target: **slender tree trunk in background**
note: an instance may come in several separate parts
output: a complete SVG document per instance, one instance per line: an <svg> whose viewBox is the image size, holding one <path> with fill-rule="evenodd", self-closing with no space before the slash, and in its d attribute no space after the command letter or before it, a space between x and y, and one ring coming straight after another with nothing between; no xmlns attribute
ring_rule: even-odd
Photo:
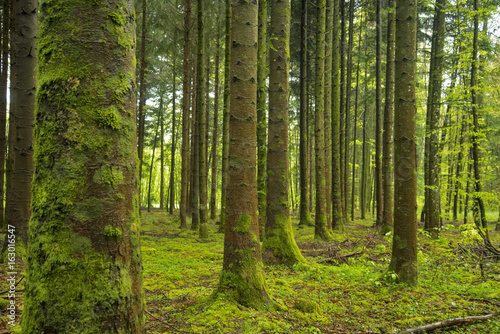
<svg viewBox="0 0 500 334"><path fill-rule="evenodd" d="M382 167L382 155L383 151L382 132L382 101L381 82L382 76L381 67L382 57L381 51L382 45L382 29L381 14L382 0L377 0L376 29L376 114L375 127L376 125L375 134L375 185L376 207L376 226L382 227L383 217L383 190Z"/></svg>
<svg viewBox="0 0 500 334"><path fill-rule="evenodd" d="M38 68L37 117L35 147L35 173L33 181L33 212L30 224L30 236L22 326L24 333L144 333L142 278L137 190L135 74L135 29L133 1L104 1L94 4L81 0L65 1L42 1L38 39ZM26 2L16 1L24 36L36 36L27 31L24 20L31 16L36 23L36 1ZM95 43L98 35L102 43Z"/></svg>
<svg viewBox="0 0 500 334"><path fill-rule="evenodd" d="M164 202L164 192L165 188L164 183L164 170L165 166L164 147L164 135L165 137L164 128L164 116L162 111L159 116L160 118L160 206L159 210L164 210L165 205ZM160 110L164 109L163 108L163 92L161 92L160 95Z"/></svg>
<svg viewBox="0 0 500 334"><path fill-rule="evenodd" d="M142 0L142 25L141 36L140 59L139 86L139 95L138 128L138 147L139 169L139 208L141 208L142 167L143 163L144 141L144 128L145 116L144 112L145 98L145 78L146 58L145 53L147 22L146 20L147 16L147 11L146 0Z"/></svg>
<svg viewBox="0 0 500 334"><path fill-rule="evenodd" d="M265 236L263 244L263 259L270 264L277 264L292 265L298 262L306 262L295 242L293 233L288 196L289 171L288 156L288 101L289 85L288 81L289 65L290 16L291 6L290 0L271 0L271 20L270 33L272 46L270 51L269 102L269 114L267 162L267 195Z"/></svg>
<svg viewBox="0 0 500 334"><path fill-rule="evenodd" d="M230 0L226 0L226 8L225 15L226 15L225 32L224 79L224 100L223 115L222 138L222 160L221 193L221 211L219 232L223 232L225 227L226 221L227 186L228 160L229 134L229 120L230 86L230 59L231 37L231 9Z"/></svg>
<svg viewBox="0 0 500 334"><path fill-rule="evenodd" d="M309 155L308 160L309 158L309 205L311 212L313 209L313 205L315 198L315 171L314 148L314 137L315 139L314 130L314 114L312 106L313 98L308 98L308 124L307 126L310 140L309 141L309 147L308 151ZM307 63L309 68L308 73L308 77L312 79L312 71L310 71L310 62ZM308 97L311 90L309 86L308 91ZM311 54L307 58L312 59ZM313 80L307 80L309 84Z"/></svg>
<svg viewBox="0 0 500 334"><path fill-rule="evenodd" d="M331 140L332 144L332 229L342 228L343 224L341 188L340 141L340 136L341 98L340 57L340 2L344 0L334 0L334 8L332 46L332 50L333 54L332 59L332 74L333 80L332 84L333 88L332 95L332 136Z"/></svg>
<svg viewBox="0 0 500 334"><path fill-rule="evenodd" d="M4 200L5 196L4 192L5 178L5 166L7 142L6 139L6 126L7 104L7 85L9 50L10 5L10 1L4 1L2 13L2 21L3 19L1 35L1 61L0 84L0 228L4 227Z"/></svg>
<svg viewBox="0 0 500 334"><path fill-rule="evenodd" d="M482 189L481 178L480 165L479 138L480 128L479 124L477 87L478 83L477 77L479 44L478 43L479 23L478 0L474 0L474 26L473 49L472 59L471 78L472 113L473 129L471 137L472 145L472 153L474 173L474 204L477 208L477 220L480 227L487 228L487 223L485 215L485 209L483 199L481 196ZM488 231L485 232L488 238Z"/></svg>
<svg viewBox="0 0 500 334"><path fill-rule="evenodd" d="M300 39L301 43L300 58L300 138L299 142L300 148L300 217L299 226L303 227L312 225L312 218L310 213L309 198L309 192L308 175L309 171L308 156L308 142L309 138L308 134L307 107L308 102L307 87L308 82L307 71L308 54L307 49L307 0L301 0L301 34Z"/></svg>
<svg viewBox="0 0 500 334"><path fill-rule="evenodd" d="M356 153L357 143L357 132L358 110L358 103L359 83L360 61L359 57L361 54L361 37L362 33L363 21L361 17L359 32L358 47L358 59L356 75L355 101L354 111L353 128L353 141L352 174L351 205L351 220L355 221L354 220L355 205L355 201L356 179L355 180L356 172L356 165L357 157Z"/></svg>
<svg viewBox="0 0 500 334"><path fill-rule="evenodd" d="M340 143L340 179L342 216L345 223L347 220L347 213L344 199L346 195L345 172L345 163L346 155L345 148L346 136L345 138L346 116L345 112L346 108L346 66L346 29L345 0L339 0L340 2L341 29L340 50Z"/></svg>
<svg viewBox="0 0 500 334"><path fill-rule="evenodd" d="M460 184L460 172L463 167L463 146L465 138L465 135L467 131L467 119L466 115L462 115L462 124L460 133L459 138L459 147L460 149L458 154L455 175L454 199L453 210L453 221L456 222L458 221L458 204Z"/></svg>
<svg viewBox="0 0 500 334"><path fill-rule="evenodd" d="M148 187L147 202L147 211L150 212L151 208L151 195L152 177L154 168L154 161L156 146L157 142L158 132L160 125L161 120L160 119L162 111L163 110L159 109L157 117L157 123L153 144L153 148L149 173Z"/></svg>
<svg viewBox="0 0 500 334"><path fill-rule="evenodd" d="M368 198L370 197L368 193L367 187L368 183L368 174L370 166L370 159L368 147L367 128L368 110L368 100L369 99L365 98L364 106L363 125L362 164L362 171L360 189L360 204L361 218L362 220L366 219L366 214L367 208L369 212ZM365 76L364 80L365 84L365 89L364 87L365 96L368 92L368 56L365 50Z"/></svg>
<svg viewBox="0 0 500 334"><path fill-rule="evenodd" d="M198 70L196 66L193 72L193 77L194 85L193 83L192 118L192 144L191 149L192 153L191 164L192 173L191 190L191 211L192 219L191 230L195 231L199 231L200 227L200 212L199 208L200 190L199 191L200 166L199 159L200 147L199 143L200 139L200 125L198 121L198 113L200 113L200 109L198 107L197 79L196 79Z"/></svg>
<svg viewBox="0 0 500 334"><path fill-rule="evenodd" d="M11 45L12 51L12 62L10 79L11 83L10 101L12 102L9 127L9 149L12 153L12 160L11 189L10 196L6 198L9 203L8 209L5 214L7 224L15 227L16 239L27 245L28 239L28 227L31 214L31 184L33 177L34 164L33 159L33 128L36 97L35 95L37 83L36 79L37 47L36 37L38 30L38 3L30 0L19 0L14 2L12 9L13 20ZM5 239L7 245L7 233Z"/></svg>
<svg viewBox="0 0 500 334"><path fill-rule="evenodd" d="M7 152L5 164L5 201L4 220L4 224L8 224L8 218L12 201L14 189L12 185L13 183L14 153L12 149L10 149L13 145L14 136L10 134L11 129L15 129L13 113L15 108L15 101L11 97L10 101L8 111L9 112L8 127L9 134L7 137ZM13 32L14 19L14 15L12 15L14 4L14 0L10 0L9 4L10 6L10 11L8 21L10 31L9 34L10 45L11 45L9 54L10 66L10 70L9 77L15 77L15 68L13 65L13 47L12 47L14 31ZM7 89L7 93L12 97L14 95L13 90L13 85L11 84ZM2 253L7 248L7 243L4 243Z"/></svg>
<svg viewBox="0 0 500 334"><path fill-rule="evenodd" d="M176 107L177 103L176 92L177 88L176 81L177 78L175 57L173 63L173 70L172 99L172 121L171 144L171 158L170 165L169 188L169 213L173 214L174 207L175 203L175 177L174 179L175 171L175 161L176 145L177 141L176 136Z"/></svg>
<svg viewBox="0 0 500 334"><path fill-rule="evenodd" d="M440 186L439 175L440 169L439 144L440 114L444 59L445 25L445 12L446 0L437 0L435 7L435 13L433 31L433 52L431 56L431 64L432 72L430 73L429 84L428 106L429 110L428 115L429 130L428 161L427 165L428 177L428 185L426 201L426 229L431 232L434 237L438 236L441 225Z"/></svg>
<svg viewBox="0 0 500 334"><path fill-rule="evenodd" d="M325 170L324 172L326 181L325 190L326 212L328 229L332 230L332 202L331 204L332 196L331 192L332 188L332 157L331 150L332 136L331 132L332 128L332 82L333 84L332 73L333 58L332 51L333 19L333 0L326 0L326 14L325 37L325 66L324 89L324 128Z"/></svg>
<svg viewBox="0 0 500 334"><path fill-rule="evenodd" d="M500 231L500 205L499 207L499 214L496 224L495 231L498 231L496 232Z"/></svg>
<svg viewBox="0 0 500 334"><path fill-rule="evenodd" d="M205 75L205 44L204 21L205 0L198 0L197 17L198 22L197 41L198 49L197 72L197 115L198 137L198 160L199 168L198 172L199 184L199 238L208 238L207 202L207 189L206 166L206 135L207 131L206 126L206 117L205 84L208 79Z"/></svg>
<svg viewBox="0 0 500 334"><path fill-rule="evenodd" d="M416 172L416 105L415 94L416 60L417 6L416 0L396 0L395 78L398 83L395 89L395 124L394 135L395 151L394 224L392 255L389 271L395 272L398 276L399 280L413 286L418 285L417 252L417 227L416 204L417 177Z"/></svg>
<svg viewBox="0 0 500 334"><path fill-rule="evenodd" d="M259 217L259 234L262 241L264 237L266 222L266 205L267 199L266 176L267 137L267 122L266 118L267 108L266 104L267 100L267 88L266 84L268 63L267 62L268 45L267 44L267 21L268 17L267 10L267 0L259 0L258 25L258 52L257 75L257 153L258 157L257 170L258 213Z"/></svg>
<svg viewBox="0 0 500 334"><path fill-rule="evenodd" d="M467 173L466 178L467 182L466 182L464 199L463 210L463 223L464 225L468 223L468 206L469 202L470 186L470 178L472 173L473 163L470 158L472 154L471 149L468 149L468 152L469 158L467 161Z"/></svg>
<svg viewBox="0 0 500 334"><path fill-rule="evenodd" d="M262 269L261 252L259 240L258 210L256 172L257 162L256 104L257 90L256 78L257 74L257 39L258 7L257 2L241 2L237 0L231 0L231 7L232 12L231 21L231 52L230 81L229 154L228 182L227 191L227 220L225 226L223 268L218 288L219 293L223 294L223 298L233 300L247 307L263 310L275 309L276 304L270 297Z"/></svg>
<svg viewBox="0 0 500 334"><path fill-rule="evenodd" d="M384 235L392 229L393 223L393 197L394 193L393 186L393 146L394 140L393 136L394 126L394 100L395 78L394 68L395 66L394 60L395 54L395 31L396 23L395 18L396 4L396 0L389 0L388 7L387 38L387 56L386 73L385 106L384 114L383 151L383 163L382 167L383 183L383 212L381 232Z"/></svg>
<svg viewBox="0 0 500 334"><path fill-rule="evenodd" d="M206 187L207 189L207 205L206 209L207 221L208 219L208 184L209 166L211 162L209 154L209 143L210 135L209 137L210 115L210 78L211 60L210 53L206 51L206 63L205 67L206 71L205 78L205 113L204 111L205 119L205 161L205 179L207 183ZM209 38L205 35L205 50L209 50L209 44L208 42Z"/></svg>
<svg viewBox="0 0 500 334"><path fill-rule="evenodd" d="M326 191L325 187L326 183L325 171L324 136L324 92L325 70L325 34L326 12L326 0L317 0L317 24L316 49L316 69L315 92L315 158L316 190L315 239L327 240L331 240L333 237L330 230L327 225L326 198Z"/></svg>
<svg viewBox="0 0 500 334"><path fill-rule="evenodd" d="M351 103L352 68L353 58L352 60L354 36L354 0L350 0L349 9L349 22L347 54L346 86L345 103L345 131L344 135L345 139L345 146L344 150L345 152L344 167L344 174L345 192L344 197L346 216L346 220L349 220L350 204L351 206L350 199L349 179L350 173L349 169L350 145L350 125Z"/></svg>
<svg viewBox="0 0 500 334"><path fill-rule="evenodd" d="M219 94L219 77L220 55L220 0L217 0L217 15L216 24L217 28L216 39L216 45L215 62L214 66L215 70L214 114L213 120L212 153L212 164L211 171L212 169L211 180L211 192L210 207L211 211L210 215L211 219L216 219L216 213L217 175L217 155L218 133L218 124Z"/></svg>
<svg viewBox="0 0 500 334"><path fill-rule="evenodd" d="M183 63L183 92L182 109L182 159L181 182L180 216L181 224L181 229L187 229L187 218L188 196L189 160L189 114L190 80L189 76L190 68L190 33L191 0L186 0L185 6L184 29L184 40Z"/></svg>

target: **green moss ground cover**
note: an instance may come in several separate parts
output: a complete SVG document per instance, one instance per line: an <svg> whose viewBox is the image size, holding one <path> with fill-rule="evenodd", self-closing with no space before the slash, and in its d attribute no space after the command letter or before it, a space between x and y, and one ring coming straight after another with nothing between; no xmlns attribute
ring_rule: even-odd
<svg viewBox="0 0 500 334"><path fill-rule="evenodd" d="M489 314L500 310L500 264L486 252L476 240L474 232L467 228L447 225L440 239L434 240L419 231L419 285L416 289L397 283L397 276L386 272L390 259L391 235L381 237L371 228L372 222L358 220L345 227L345 231L333 233L335 240L331 242L315 242L313 227L298 230L295 216L293 222L296 241L308 263L290 267L265 265L264 269L271 295L286 307L286 311L260 312L221 299L213 300L212 295L218 283L223 261L223 235L216 233L218 226L210 222L210 238L200 240L197 231L180 231L178 217L157 211L142 213L142 228L143 280L146 302L146 324L148 333L394 333L402 330L452 318ZM463 327L457 326L434 333L500 333L500 317ZM0 295L0 333L15 332L7 323L6 312L7 293ZM7 290L6 265L0 267L0 292ZM24 280L18 284L18 316L22 311ZM500 232L490 232L493 246L500 249ZM19 273L18 280L25 274Z"/></svg>

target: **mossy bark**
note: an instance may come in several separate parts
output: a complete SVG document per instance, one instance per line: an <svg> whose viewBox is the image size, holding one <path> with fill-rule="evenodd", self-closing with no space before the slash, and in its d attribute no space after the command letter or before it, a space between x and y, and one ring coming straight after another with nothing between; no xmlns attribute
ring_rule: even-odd
<svg viewBox="0 0 500 334"><path fill-rule="evenodd" d="M143 155L144 151L145 121L145 114L144 109L146 97L146 85L145 80L146 64L146 50L147 14L147 9L146 0L142 0L142 20L141 39L139 59L140 68L139 75L139 95L138 118L137 122L138 126L138 147L139 169L139 209L141 206L141 189L142 185L141 181L142 177ZM100 0L95 0L98 5Z"/></svg>
<svg viewBox="0 0 500 334"><path fill-rule="evenodd" d="M382 163L383 146L382 127L382 69L382 54L381 50L382 46L382 21L381 23L382 0L377 0L376 19L376 74L375 121L375 190L374 188L376 207L376 226L380 227L382 226L383 212L383 186Z"/></svg>
<svg viewBox="0 0 500 334"><path fill-rule="evenodd" d="M297 246L293 235L288 197L289 185L288 158L288 94L289 90L288 77L289 70L290 10L290 0L272 0L271 5L271 27L270 27L272 46L270 50L269 111L267 166L267 203L265 236L263 246L263 257L267 263L292 265L298 262L306 262Z"/></svg>
<svg viewBox="0 0 500 334"><path fill-rule="evenodd" d="M315 92L315 100L316 104L315 115L315 157L316 193L315 238L323 240L332 240L331 232L328 228L327 223L326 198L325 187L326 189L325 162L325 158L324 123L324 87L325 75L324 71L325 59L325 34L326 12L326 0L318 0L317 18L316 55L316 69Z"/></svg>
<svg viewBox="0 0 500 334"><path fill-rule="evenodd" d="M219 89L220 85L219 78L220 68L219 70L220 62L220 0L217 0L217 12L216 27L217 31L216 36L215 69L214 107L212 139L212 152L211 181L210 213L210 218L215 220L217 208L216 204L217 184L217 157L218 135L219 111Z"/></svg>
<svg viewBox="0 0 500 334"><path fill-rule="evenodd" d="M227 200L227 220L225 226L224 253L223 268L217 294L233 300L245 306L258 309L275 308L275 304L269 295L262 268L257 211L256 152L257 137L256 133L257 61L257 21L258 6L256 2L244 2L237 0L231 0L231 29L232 41L231 46L230 89L229 142L229 158Z"/></svg>
<svg viewBox="0 0 500 334"><path fill-rule="evenodd" d="M328 229L332 230L332 152L331 148L332 142L332 90L333 78L332 74L333 58L333 18L334 10L333 6L334 0L327 0L326 7L325 40L325 68L324 91L324 96L325 100L324 105L324 132L325 180L326 178L325 190L326 212Z"/></svg>
<svg viewBox="0 0 500 334"><path fill-rule="evenodd" d="M417 180L416 169L416 105L415 92L416 52L415 47L417 27L417 0L396 0L396 9L395 74L397 85L395 91L395 127L394 131L395 153L394 224L394 228L391 263L389 269L397 274L400 280L411 285L417 285L417 232L416 191Z"/></svg>
<svg viewBox="0 0 500 334"><path fill-rule="evenodd" d="M118 0L102 2L51 0L41 0L40 5L40 31L38 35L38 81L35 136L35 169L32 192L33 200L28 247L26 289L22 322L23 333L144 333L140 240L140 226L138 210L135 93L135 29L133 1Z"/></svg>

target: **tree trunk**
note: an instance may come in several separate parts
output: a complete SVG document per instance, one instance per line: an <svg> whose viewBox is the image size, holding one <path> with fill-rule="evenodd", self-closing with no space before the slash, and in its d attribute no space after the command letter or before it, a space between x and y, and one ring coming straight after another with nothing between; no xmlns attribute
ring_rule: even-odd
<svg viewBox="0 0 500 334"><path fill-rule="evenodd" d="M308 103L308 96L307 87L308 83L307 68L308 57L307 48L307 6L307 0L301 0L301 32L300 39L301 43L300 58L300 142L300 217L299 226L303 227L312 225L313 224L310 211L309 200L309 192L308 175L310 167L308 163L308 142L309 138L308 133L307 109Z"/></svg>
<svg viewBox="0 0 500 334"><path fill-rule="evenodd" d="M267 122L266 118L267 108L266 104L267 98L267 88L266 84L268 63L267 60L268 47L267 42L267 20L268 16L267 11L267 0L259 0L258 27L258 47L257 80L257 150L258 158L257 167L258 171L257 178L258 205L259 223L259 233L261 240L264 238L266 222L266 205L267 199L266 174L267 138Z"/></svg>
<svg viewBox="0 0 500 334"><path fill-rule="evenodd" d="M257 198L256 165L256 148L257 144L256 123L257 118L256 111L257 83L255 79L257 75L257 20L258 7L257 2L241 2L237 0L231 0L231 7L232 12L231 21L231 51L230 80L229 155L228 181L227 192L227 220L225 226L223 268L218 288L218 292L223 295L225 299L233 300L245 306L260 309L274 309L275 303L269 295L262 268L257 211L258 207Z"/></svg>
<svg viewBox="0 0 500 334"><path fill-rule="evenodd" d="M0 84L0 228L4 227L4 197L5 199L4 189L6 153L7 144L6 131L7 101L7 86L8 68L9 64L8 60L9 56L10 9L10 1L4 1L2 13L2 21L3 19L1 34L1 61Z"/></svg>
<svg viewBox="0 0 500 334"><path fill-rule="evenodd" d="M382 158L383 149L382 134L382 117L381 76L382 78L381 67L382 57L381 53L382 41L382 31L381 14L382 0L377 0L376 23L376 114L375 127L376 125L375 134L375 185L376 207L376 226L382 227L383 217L383 193ZM412 0L404 0L408 2Z"/></svg>
<svg viewBox="0 0 500 334"><path fill-rule="evenodd" d="M388 270L397 274L400 281L413 285L417 285L417 228L416 205L416 133L415 129L416 105L415 95L416 57L417 5L416 0L396 0L395 78L398 83L395 90L395 126L394 133L395 153L394 220L394 230L391 263Z"/></svg>
<svg viewBox="0 0 500 334"><path fill-rule="evenodd" d="M12 62L10 78L11 82L10 100L12 104L9 117L9 150L12 154L11 192L7 198L9 205L5 214L7 225L14 226L16 239L26 245L28 241L28 227L31 214L31 184L33 177L34 164L33 159L33 128L36 97L35 95L37 83L36 78L37 52L36 37L38 29L37 12L38 3L28 0L19 0L14 2L12 9L13 21L11 46L12 50ZM7 234L4 240L7 241Z"/></svg>
<svg viewBox="0 0 500 334"><path fill-rule="evenodd" d="M332 228L336 229L343 226L341 187L340 142L340 135L341 93L340 62L340 0L334 0L334 8L332 46L332 50L333 54L332 59L333 62L332 67L333 86L332 97L332 137L331 139L332 151Z"/></svg>
<svg viewBox="0 0 500 334"><path fill-rule="evenodd" d="M211 171L212 169L211 180L211 191L210 208L211 210L210 215L211 219L216 219L216 205L217 183L217 155L218 133L218 119L219 97L219 77L220 55L220 0L217 0L217 17L216 24L217 28L216 41L216 47L215 62L214 66L215 70L214 115L213 120L212 153L212 164Z"/></svg>
<svg viewBox="0 0 500 334"><path fill-rule="evenodd" d="M144 128L145 116L144 112L145 98L145 76L146 60L145 52L146 38L147 24L146 26L147 11L146 0L142 0L142 25L141 36L140 59L139 86L139 95L138 128L138 147L139 169L139 181L138 179L139 187L139 210L141 207L142 167L143 163L144 141Z"/></svg>
<svg viewBox="0 0 500 334"><path fill-rule="evenodd" d="M172 102L172 130L171 135L172 139L171 144L171 158L170 165L169 188L169 213L173 214L175 199L175 181L174 177L175 173L175 165L176 139L176 79L176 64L174 57L173 66Z"/></svg>
<svg viewBox="0 0 500 334"><path fill-rule="evenodd" d="M263 256L266 263L292 265L298 262L306 262L295 242L293 234L288 197L289 191L288 182L290 174L288 170L288 100L289 86L288 82L289 64L290 13L291 7L290 0L272 0L271 5L271 20L270 33L272 44L270 51L269 110L267 165L267 195L265 236L263 244Z"/></svg>
<svg viewBox="0 0 500 334"><path fill-rule="evenodd" d="M137 182L135 103L134 1L108 1L95 4L80 0L70 1L42 1L38 39L38 75L36 140L35 145L35 173L33 181L33 212L30 224L30 236L22 327L25 333L65 333L69 332L114 333L144 333L143 304ZM19 11L25 17L35 15L37 7L18 1ZM103 27L110 33L102 35Z"/></svg>
<svg viewBox="0 0 500 334"><path fill-rule="evenodd" d="M344 199L346 195L345 172L345 161L346 157L345 146L346 136L345 138L346 114L345 115L346 107L346 81L345 83L346 75L346 59L345 55L346 49L346 29L345 0L339 0L340 2L341 29L340 50L340 122L340 142L339 140L340 148L340 181L341 195L342 217L345 223L347 220L347 213Z"/></svg>
<svg viewBox="0 0 500 334"><path fill-rule="evenodd" d="M164 200L164 192L165 188L164 175L165 162L164 151L164 139L165 135L164 128L164 116L162 111L159 116L160 118L160 205L159 209L163 211L165 207ZM160 110L164 109L163 108L163 92L160 93Z"/></svg>
<svg viewBox="0 0 500 334"><path fill-rule="evenodd" d="M151 208L151 195L152 177L154 169L154 161L156 146L158 134L158 130L160 125L160 119L162 111L163 110L159 109L157 117L157 123L153 144L153 148L150 167L149 176L148 186L147 205L147 211L150 212Z"/></svg>
<svg viewBox="0 0 500 334"><path fill-rule="evenodd" d="M331 240L333 237L330 230L327 225L326 198L325 185L326 185L324 143L324 108L325 54L325 34L326 12L326 0L318 0L317 5L317 25L316 48L316 69L315 92L315 159L316 191L315 238L323 240Z"/></svg>
<svg viewBox="0 0 500 334"><path fill-rule="evenodd" d="M472 146L472 152L474 175L474 201L478 215L477 216L478 225L483 228L487 228L487 223L485 215L485 209L483 200L481 196L482 188L480 166L479 137L480 129L479 125L477 88L478 82L477 78L478 60L478 56L479 48L478 44L479 22L478 0L474 0L474 26L473 49L472 59L471 80L472 115L473 127L471 136ZM488 231L486 235L488 238Z"/></svg>
<svg viewBox="0 0 500 334"><path fill-rule="evenodd" d="M393 146L394 140L393 136L394 126L394 100L395 78L394 67L395 27L396 23L395 18L396 4L396 0L390 0L388 4L389 12L388 11L387 40L387 54L386 77L385 106L384 114L383 151L383 163L382 167L383 183L383 212L381 232L384 235L392 229L393 223L393 172Z"/></svg>
<svg viewBox="0 0 500 334"><path fill-rule="evenodd" d="M369 183L368 180L368 175L370 167L370 153L368 149L368 140L367 135L368 131L367 127L368 111L368 99L365 98L364 106L363 125L362 164L362 171L360 189L360 204L361 218L362 220L366 219L366 211L369 211L369 200L370 196L367 187ZM366 52L365 54L366 59L365 64L365 76L364 80L365 84L365 89L364 87L365 96L368 92L368 58Z"/></svg>
<svg viewBox="0 0 500 334"><path fill-rule="evenodd" d="M189 160L189 132L190 82L190 42L191 25L190 21L191 13L191 0L186 0L185 6L184 29L184 40L183 63L183 78L182 127L182 159L181 182L180 216L181 224L181 229L187 229L187 218L188 196Z"/></svg>
<svg viewBox="0 0 500 334"><path fill-rule="evenodd" d="M200 227L200 213L199 206L200 192L199 188L200 174L200 169L199 156L200 150L199 146L200 138L200 125L198 119L200 111L198 105L197 78L197 66L195 66L193 72L193 93L192 106L193 104L192 113L192 141L191 150L192 154L191 161L192 178L191 183L191 211L192 219L191 230L195 231L199 231ZM197 60L193 62L197 64Z"/></svg>
<svg viewBox="0 0 500 334"><path fill-rule="evenodd" d="M332 134L332 87L333 79L332 74L333 56L332 52L333 20L333 4L334 0L326 0L326 12L325 35L325 66L324 89L324 130L325 168L324 173L326 182L325 189L326 213L328 230L332 230L332 193L332 156L331 152Z"/></svg>

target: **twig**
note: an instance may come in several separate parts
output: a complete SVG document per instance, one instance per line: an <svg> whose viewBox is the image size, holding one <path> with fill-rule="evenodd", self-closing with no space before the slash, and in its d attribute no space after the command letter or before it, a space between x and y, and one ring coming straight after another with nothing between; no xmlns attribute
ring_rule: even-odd
<svg viewBox="0 0 500 334"><path fill-rule="evenodd" d="M432 331L436 329L441 328L448 327L456 325L488 320L489 319L498 316L500 312L496 312L494 313L481 316L473 316L461 318L457 318L449 319L439 322L418 327L409 329L399 333L420 333L428 331Z"/></svg>
<svg viewBox="0 0 500 334"><path fill-rule="evenodd" d="M159 318L150 313L149 311L145 310L145 312L158 321L159 321L164 324L169 328L179 333L183 333L194 334L193 332L188 332L179 330L170 324Z"/></svg>
<svg viewBox="0 0 500 334"><path fill-rule="evenodd" d="M340 255L326 259L320 262L321 263L334 263L334 261L342 261L346 262L346 261L348 258L363 254L365 252L363 251L360 251L356 252L343 255Z"/></svg>
<svg viewBox="0 0 500 334"><path fill-rule="evenodd" d="M22 276L19 281L15 284L15 286L16 288L18 284L23 280L25 276ZM10 292L11 291L10 289L2 292L0 292L0 295ZM14 291L19 292L22 290L17 290L17 289Z"/></svg>

